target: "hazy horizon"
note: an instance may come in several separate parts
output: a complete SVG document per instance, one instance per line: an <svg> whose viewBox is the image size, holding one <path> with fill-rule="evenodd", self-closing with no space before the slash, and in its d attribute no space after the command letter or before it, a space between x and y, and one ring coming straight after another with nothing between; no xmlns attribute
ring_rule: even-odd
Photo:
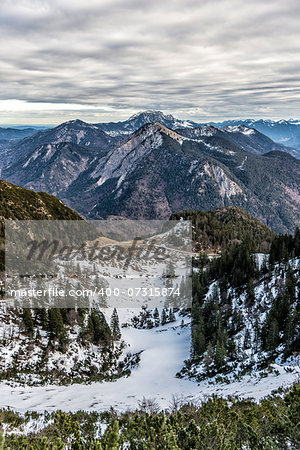
<svg viewBox="0 0 300 450"><path fill-rule="evenodd" d="M74 120L80 120L92 124L124 121L128 119L132 116L147 110L141 110L134 112L129 116L117 118L114 120L98 120L88 121L84 119L79 116L70 118L66 117L66 119L60 122L46 123L40 122L42 123L12 123L10 124L0 123L0 128L27 128L34 127L47 128L54 127L66 122ZM206 120L202 118L197 119L193 118L185 117L178 117L170 112L166 113L165 111L161 111L165 114L169 114L173 115L176 119L187 120L191 120L195 122L204 123L217 122L221 123L225 121L244 120L271 120L275 121L286 120L286 121L291 120L300 120L296 117L282 117L278 118L256 117L239 117L221 118L216 120L212 119L208 119Z"/></svg>

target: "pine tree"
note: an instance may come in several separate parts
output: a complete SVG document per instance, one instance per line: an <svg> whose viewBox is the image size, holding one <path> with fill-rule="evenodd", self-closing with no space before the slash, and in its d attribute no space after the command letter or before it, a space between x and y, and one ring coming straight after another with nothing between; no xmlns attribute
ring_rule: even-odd
<svg viewBox="0 0 300 450"><path fill-rule="evenodd" d="M108 428L106 431L104 438L104 449L107 450L118 450L119 448L120 435L119 434L119 423L116 419Z"/></svg>
<svg viewBox="0 0 300 450"><path fill-rule="evenodd" d="M187 292L187 288L186 283L184 278L182 276L179 289L181 299L182 298L186 298Z"/></svg>
<svg viewBox="0 0 300 450"><path fill-rule="evenodd" d="M111 318L110 329L111 327L112 335L114 340L120 340L121 336L121 333L120 328L119 319L116 308L114 308L113 311Z"/></svg>
<svg viewBox="0 0 300 450"><path fill-rule="evenodd" d="M64 324L63 321L60 309L56 308L50 308L48 312L48 329L50 333L50 337L53 338L57 338L62 334L65 332Z"/></svg>
<svg viewBox="0 0 300 450"><path fill-rule="evenodd" d="M156 307L154 311L153 316L155 323L155 327L158 327L160 325L160 321L159 314L157 307Z"/></svg>
<svg viewBox="0 0 300 450"><path fill-rule="evenodd" d="M48 319L47 310L44 308L42 308L40 313L40 320L42 328L45 330L47 329Z"/></svg>
<svg viewBox="0 0 300 450"><path fill-rule="evenodd" d="M286 277L285 288L285 292L289 303L294 303L296 299L296 279L294 275L293 271L290 266L289 266Z"/></svg>
<svg viewBox="0 0 300 450"><path fill-rule="evenodd" d="M168 261L166 269L166 283L165 283L167 288L172 288L173 284L173 282L172 280L175 276L175 270L174 265L172 261Z"/></svg>
<svg viewBox="0 0 300 450"><path fill-rule="evenodd" d="M2 432L0 430L0 450L4 450L5 448L5 438Z"/></svg>
<svg viewBox="0 0 300 450"><path fill-rule="evenodd" d="M223 341L218 340L216 346L215 354L214 359L215 365L217 369L218 370L222 368L224 364L226 355L226 351L225 346Z"/></svg>
<svg viewBox="0 0 300 450"><path fill-rule="evenodd" d="M197 358L197 357L201 356L204 352L206 347L205 341L205 337L203 328L199 325L195 325L192 329L192 356Z"/></svg>
<svg viewBox="0 0 300 450"><path fill-rule="evenodd" d="M255 295L253 278L251 278L248 283L247 285L246 292L246 305L249 309L250 308L255 305Z"/></svg>
<svg viewBox="0 0 300 450"><path fill-rule="evenodd" d="M65 327L63 321L60 309L56 308L50 308L48 311L48 325L49 337L49 341L52 345L57 340L59 344L59 348L62 352L66 350L67 340L67 332Z"/></svg>
<svg viewBox="0 0 300 450"><path fill-rule="evenodd" d="M37 327L35 338L36 342L40 342L41 336L39 329Z"/></svg>
<svg viewBox="0 0 300 450"><path fill-rule="evenodd" d="M33 336L34 328L34 324L32 316L31 309L29 308L24 308L22 313L22 317L24 324L25 328L25 332L30 336L32 337Z"/></svg>
<svg viewBox="0 0 300 450"><path fill-rule="evenodd" d="M251 335L249 329L246 329L244 339L244 349L248 349L251 348Z"/></svg>
<svg viewBox="0 0 300 450"><path fill-rule="evenodd" d="M172 308L170 308L169 311L169 316L168 321L170 322L174 322L176 321L176 317Z"/></svg>
<svg viewBox="0 0 300 450"><path fill-rule="evenodd" d="M34 322L35 326L40 325L41 325L42 329L46 330L47 328L47 320L48 322L47 310L44 308L36 308L34 311ZM47 302L48 301L44 302L47 303Z"/></svg>
<svg viewBox="0 0 300 450"><path fill-rule="evenodd" d="M87 340L97 345L101 345L105 348L110 348L112 345L112 341L113 339L111 330L106 321L104 314L100 311L93 308L90 312L87 321L87 326L83 328L81 335L83 342Z"/></svg>
<svg viewBox="0 0 300 450"><path fill-rule="evenodd" d="M263 349L264 349L268 351L273 351L278 346L279 342L279 330L278 323L276 319L271 313L269 313L263 326L262 333Z"/></svg>
<svg viewBox="0 0 300 450"><path fill-rule="evenodd" d="M162 325L165 325L166 324L168 319L166 309L165 311L165 307L162 311L161 322Z"/></svg>
<svg viewBox="0 0 300 450"><path fill-rule="evenodd" d="M170 259L167 263L166 268L166 277L169 278L174 278L175 274L175 268L173 263Z"/></svg>

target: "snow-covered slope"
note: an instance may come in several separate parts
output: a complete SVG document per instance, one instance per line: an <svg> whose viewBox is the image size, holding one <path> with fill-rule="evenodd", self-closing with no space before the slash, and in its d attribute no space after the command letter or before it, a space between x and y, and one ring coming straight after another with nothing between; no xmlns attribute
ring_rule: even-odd
<svg viewBox="0 0 300 450"><path fill-rule="evenodd" d="M180 316L176 322L151 329L138 329L130 327L122 328L122 337L127 343L132 354L141 352L139 365L133 369L131 375L126 378L121 378L113 382L95 383L86 385L76 384L69 386L57 386L51 385L40 387L13 387L3 382L0 385L1 396L0 407L10 407L20 411L30 410L49 411L59 408L66 411L75 411L79 409L104 411L113 407L120 411L137 407L138 401L144 398L156 398L161 408L167 408L174 395L183 402L199 402L206 396L215 393L222 396L237 395L245 398L250 397L259 400L278 388L290 385L295 381L300 371L299 367L295 366L295 362L291 362L291 368L278 365L274 365L275 371L266 377L262 374L248 375L230 383L224 383L214 384L207 380L199 383L192 380L176 378L176 373L181 369L183 361L190 352L190 333L189 320L184 318L184 327L181 323L182 319ZM119 310L121 321L126 321L138 311L135 310Z"/></svg>
<svg viewBox="0 0 300 450"><path fill-rule="evenodd" d="M190 341L188 328L175 330L173 326L167 330L142 330L130 329L125 332L124 336L135 351L143 351L139 367L135 369L130 377L120 379L115 382L95 383L88 385L54 386L13 388L3 383L0 385L1 391L1 407L9 407L20 410L56 410L59 404L60 409L69 411L81 409L88 410L107 410L111 407L121 410L136 407L138 401L145 397L155 397L162 408L166 408L174 395L184 400L199 402L206 395L217 393L225 396L231 394L259 399L267 395L273 390L293 383L296 378L295 372L286 372L281 366L278 374L272 374L267 378L261 379L248 376L241 381L229 384L210 385L207 381L199 384L192 381L176 378L175 374L180 369L181 361L189 350Z"/></svg>

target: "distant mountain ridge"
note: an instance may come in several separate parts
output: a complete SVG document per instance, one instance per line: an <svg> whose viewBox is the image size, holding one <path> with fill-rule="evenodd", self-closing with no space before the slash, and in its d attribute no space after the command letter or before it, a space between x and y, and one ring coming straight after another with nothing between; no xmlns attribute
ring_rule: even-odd
<svg viewBox="0 0 300 450"><path fill-rule="evenodd" d="M249 127L254 128L276 142L292 147L298 150L297 155L298 159L300 156L300 120L296 119L282 120L277 121L260 119L259 120L249 119L244 119L242 120L238 119L236 120L228 120L221 122L210 122L211 124L223 129L225 127L230 126L234 126L245 125Z"/></svg>
<svg viewBox="0 0 300 450"><path fill-rule="evenodd" d="M26 129L10 128L6 128L0 127L0 140L16 140L33 135L37 132L37 129L33 127L25 128Z"/></svg>
<svg viewBox="0 0 300 450"><path fill-rule="evenodd" d="M145 111L135 114L125 121L104 123L98 123L97 126L111 136L117 136L129 134L135 131L142 126L148 123L158 122L167 127L173 129L180 129L206 128L212 125L226 132L250 134L255 132L246 129L254 129L276 142L265 141L265 145L270 147L260 149L256 148L255 153L260 153L273 150L286 151L299 158L300 156L300 121L292 119L288 121L283 120L277 121L244 119L246 120L229 120L221 122L216 122L200 123L190 120L182 120L174 118L171 114L167 115L160 111ZM247 150L253 151L254 146L250 146Z"/></svg>
<svg viewBox="0 0 300 450"><path fill-rule="evenodd" d="M128 119L124 121L104 123L98 123L97 126L102 130L112 136L116 136L129 134L136 131L144 125L151 123L158 122L168 128L174 129L180 127L193 127L198 125L192 121L186 121L174 118L171 114L167 115L160 111L153 110L149 110L134 114Z"/></svg>
<svg viewBox="0 0 300 450"><path fill-rule="evenodd" d="M78 120L70 120L72 121L65 122L54 128L53 128L38 132L19 141L15 145L10 146L1 159L0 164L0 169L10 165L23 158L28 154L39 147L49 144L72 143L84 147L88 147L92 150L96 150L97 155L101 151L109 148L113 140L111 137L94 125Z"/></svg>
<svg viewBox="0 0 300 450"><path fill-rule="evenodd" d="M1 168L5 166L7 162L7 157L10 148L14 146L17 142L24 138L31 136L39 131L34 127L28 127L23 129L13 128L14 127L8 128L0 127L0 171L1 173Z"/></svg>
<svg viewBox="0 0 300 450"><path fill-rule="evenodd" d="M283 151L297 157L297 151L293 149L280 144L276 143L266 136L253 128L250 128L243 124L232 126L228 125L222 129L220 129L212 125L204 125L200 127L190 128L178 128L177 131L182 135L191 139L201 140L202 137L217 136L225 139L245 150L257 154L264 154L273 151Z"/></svg>

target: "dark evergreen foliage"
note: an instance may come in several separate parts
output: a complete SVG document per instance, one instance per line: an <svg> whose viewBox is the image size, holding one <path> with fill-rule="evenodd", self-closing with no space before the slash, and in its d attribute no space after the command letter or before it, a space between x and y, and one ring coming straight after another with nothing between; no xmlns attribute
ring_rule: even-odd
<svg viewBox="0 0 300 450"><path fill-rule="evenodd" d="M113 339L112 333L110 328L106 321L104 314L100 311L92 308L88 316L87 322L87 326L83 328L82 334L81 334L83 342L86 340L91 342L96 345L100 345L107 349L111 347Z"/></svg>
<svg viewBox="0 0 300 450"><path fill-rule="evenodd" d="M287 262L294 257L299 257L299 228L293 236L275 236L272 242L269 263L264 262L260 269L248 243L235 244L222 251L220 256L206 263L204 267L198 267L193 277L192 336L191 359L195 362L202 362L206 369L206 375L213 376L219 373L226 373L227 362L236 361L243 351L252 347L257 352L267 352L266 363L278 354L279 348L283 349L284 356L288 357L294 352L298 352L300 347L300 329L299 270L291 267ZM262 323L257 320L259 312L263 310L255 296L255 286L263 280L270 280L276 264L278 276L278 293L274 299L269 291L269 305ZM232 308L232 293L238 298L242 296L245 308L252 317L253 328L255 336L251 336L250 332L245 326L244 318L239 308ZM235 343L235 336L244 329L244 337L241 348L237 349ZM211 283L215 283L211 295L207 296L207 289Z"/></svg>
<svg viewBox="0 0 300 450"><path fill-rule="evenodd" d="M63 449L120 450L125 448L131 450L196 450L251 449L255 450L266 449L287 449L296 450L300 443L299 426L300 387L296 383L291 390L281 395L267 397L258 404L248 399L242 400L233 397L226 400L215 395L203 402L199 408L187 403L178 408L162 411L151 411L155 406L155 399L144 399L144 403L148 405L145 412L142 405L139 411L118 414L114 411L101 414L96 412L88 413L81 411L72 414L59 411L48 415L48 425L38 432L26 436L21 434L0 434L0 448L13 450L26 449ZM9 410L1 410L0 415L0 423L13 428L22 426L30 418L39 419L38 413L29 413L25 418ZM99 438L98 431L99 423L109 424L104 434Z"/></svg>
<svg viewBox="0 0 300 450"><path fill-rule="evenodd" d="M271 242L275 235L270 228L263 224L240 208L231 206L210 211L194 211L186 210L172 215L170 220L178 220L182 219L191 221L193 226L193 238L195 251L216 251L229 248L233 244L241 243L243 242L247 244L251 251L269 252Z"/></svg>
<svg viewBox="0 0 300 450"><path fill-rule="evenodd" d="M116 308L114 308L112 313L110 327L112 332L112 336L114 340L119 340L121 337L121 333L120 328L119 319Z"/></svg>
<svg viewBox="0 0 300 450"><path fill-rule="evenodd" d="M294 236L288 235L280 235L274 238L271 245L270 254L270 264L272 265L277 262L287 262L289 258L300 257L300 228L297 228L295 232Z"/></svg>

